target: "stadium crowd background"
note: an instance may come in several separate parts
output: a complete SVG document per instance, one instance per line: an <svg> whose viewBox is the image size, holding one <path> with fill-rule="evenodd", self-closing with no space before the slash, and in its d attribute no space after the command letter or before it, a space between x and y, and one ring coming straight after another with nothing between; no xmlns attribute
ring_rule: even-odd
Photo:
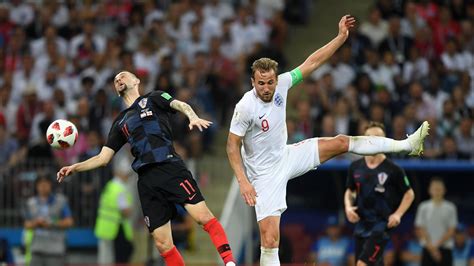
<svg viewBox="0 0 474 266"><path fill-rule="evenodd" d="M250 89L250 64L257 58L265 56L278 60L281 72L296 67L287 65L289 54L283 51L292 24L307 23L311 1L303 0L289 6L282 0L215 1L173 1L161 0L136 3L132 1L44 1L40 3L14 0L0 6L0 169L12 168L32 160L53 161L58 165L69 164L96 154L105 140L112 121L123 107L111 84L115 74L122 70L130 70L141 79L141 88L144 93L157 89L166 91L177 98L190 103L197 113L214 122L214 126L202 134L188 131L185 116L176 116L174 129L177 151L190 161L224 146L215 141L218 134L226 132L234 105L243 93ZM368 16L358 18L358 27L351 34L345 45L324 65L300 86L292 90L288 100L288 124L289 144L314 136L333 136L339 134L360 135L368 120L381 122L386 126L389 138L402 139L424 120L429 120L433 128L425 146L424 159L474 160L474 3L468 0L438 1L401 1L377 0L368 12ZM79 138L74 147L65 151L51 151L44 137L47 126L56 118L67 118L78 126Z"/></svg>

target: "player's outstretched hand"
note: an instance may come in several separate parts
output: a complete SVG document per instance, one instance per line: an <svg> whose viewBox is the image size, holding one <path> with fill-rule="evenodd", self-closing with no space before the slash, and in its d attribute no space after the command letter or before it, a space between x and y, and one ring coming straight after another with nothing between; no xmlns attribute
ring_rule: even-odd
<svg viewBox="0 0 474 266"><path fill-rule="evenodd" d="M204 127L206 129L213 123L209 121L202 119L198 118L193 120L189 122L189 128L191 131L194 127L195 126L202 132Z"/></svg>
<svg viewBox="0 0 474 266"><path fill-rule="evenodd" d="M65 177L70 175L75 172L75 165L70 165L72 166L66 166L60 169L57 174L57 179L58 183L61 183L64 179Z"/></svg>
<svg viewBox="0 0 474 266"><path fill-rule="evenodd" d="M401 221L401 219L400 215L393 213L395 214L390 215L388 221L388 228L393 228L399 225Z"/></svg>
<svg viewBox="0 0 474 266"><path fill-rule="evenodd" d="M357 208L356 206L352 206L345 209L345 210L347 218L351 223L357 223L360 219L359 215L356 212Z"/></svg>
<svg viewBox="0 0 474 266"><path fill-rule="evenodd" d="M254 188L251 183L247 181L248 182L242 182L240 185L240 190L242 197L247 205L251 206L255 206L256 204L256 200L257 194Z"/></svg>
<svg viewBox="0 0 474 266"><path fill-rule="evenodd" d="M355 18L350 15L346 15L342 17L338 25L339 27L339 35L341 35L347 37L349 34L349 29L355 26L356 21Z"/></svg>

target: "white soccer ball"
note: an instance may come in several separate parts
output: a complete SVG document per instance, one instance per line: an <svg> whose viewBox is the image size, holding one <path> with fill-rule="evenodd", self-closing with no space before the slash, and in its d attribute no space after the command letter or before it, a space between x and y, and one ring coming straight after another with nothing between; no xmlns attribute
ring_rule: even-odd
<svg viewBox="0 0 474 266"><path fill-rule="evenodd" d="M73 146L76 142L78 138L78 131L75 125L67 120L59 119L52 122L49 126L46 133L46 138L48 142L53 148L58 149L66 149Z"/></svg>

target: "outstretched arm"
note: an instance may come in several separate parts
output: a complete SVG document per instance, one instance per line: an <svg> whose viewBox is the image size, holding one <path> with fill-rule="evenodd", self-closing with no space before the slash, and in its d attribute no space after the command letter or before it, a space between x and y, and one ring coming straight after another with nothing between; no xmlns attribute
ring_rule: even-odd
<svg viewBox="0 0 474 266"><path fill-rule="evenodd" d="M319 49L311 54L298 68L301 72L302 78L305 78L309 75L320 66L335 53L338 48L345 42L349 35L349 29L353 27L355 23L355 18L348 15L344 15L341 19L339 23L339 32L337 36L324 46Z"/></svg>
<svg viewBox="0 0 474 266"><path fill-rule="evenodd" d="M415 196L413 189L408 189L405 193L399 206L395 212L391 215L389 216L388 227L390 228L395 227L399 225L402 217L409 208L414 200Z"/></svg>
<svg viewBox="0 0 474 266"><path fill-rule="evenodd" d="M76 172L88 171L99 167L107 165L111 160L115 152L110 147L104 146L99 154L88 159L82 162L77 163L70 166L66 166L60 169L57 174L57 181L62 182L66 176L70 175Z"/></svg>
<svg viewBox="0 0 474 266"><path fill-rule="evenodd" d="M257 194L254 188L251 184L246 175L245 172L240 151L242 139L242 137L229 132L226 150L230 164L233 170L237 180L239 184L241 194L245 202L250 206L255 206Z"/></svg>
<svg viewBox="0 0 474 266"><path fill-rule="evenodd" d="M186 115L190 121L189 126L190 131L194 126L198 127L199 130L202 131L202 128L208 128L212 123L212 122L202 119L200 119L191 107L190 105L182 101L177 100L173 100L170 104L171 108L172 108Z"/></svg>

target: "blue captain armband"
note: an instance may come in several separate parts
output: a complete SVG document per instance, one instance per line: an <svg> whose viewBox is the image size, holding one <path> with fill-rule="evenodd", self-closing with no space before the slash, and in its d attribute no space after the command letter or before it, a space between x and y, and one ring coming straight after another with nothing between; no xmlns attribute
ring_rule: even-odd
<svg viewBox="0 0 474 266"><path fill-rule="evenodd" d="M291 87L292 87L299 84L299 83L303 81L303 78L301 70L298 67L294 69L290 72L290 74L292 78L292 82Z"/></svg>

